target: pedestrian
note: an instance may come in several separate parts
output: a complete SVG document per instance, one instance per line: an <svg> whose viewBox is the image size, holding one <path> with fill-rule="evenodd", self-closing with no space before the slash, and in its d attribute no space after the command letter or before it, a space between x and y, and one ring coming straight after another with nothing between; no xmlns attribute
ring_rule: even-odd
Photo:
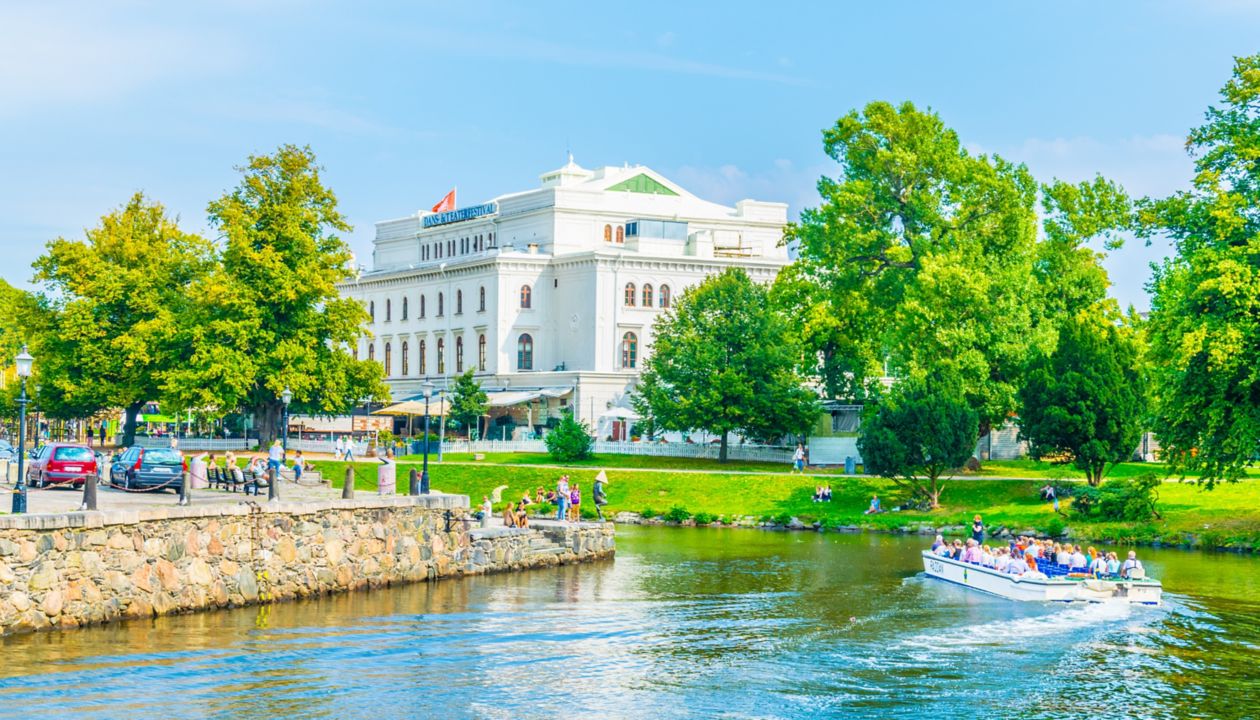
<svg viewBox="0 0 1260 720"><path fill-rule="evenodd" d="M493 506L489 496L483 495L483 500L481 504L481 523L482 527L489 527L489 521L493 514Z"/></svg>
<svg viewBox="0 0 1260 720"><path fill-rule="evenodd" d="M978 514L973 517L972 532L971 538L979 545L983 545L984 542L985 530L984 524L980 515Z"/></svg>
<svg viewBox="0 0 1260 720"><path fill-rule="evenodd" d="M573 522L580 522L581 518L580 513L581 496L578 482L572 482L570 490L570 509L569 513Z"/></svg>
<svg viewBox="0 0 1260 720"><path fill-rule="evenodd" d="M345 437L343 460L347 462L354 462L354 441L352 436Z"/></svg>
<svg viewBox="0 0 1260 720"><path fill-rule="evenodd" d="M99 432L100 446L104 446L106 437L107 427L107 421L102 420L100 424Z"/></svg>
<svg viewBox="0 0 1260 720"><path fill-rule="evenodd" d="M285 454L280 440L276 438L268 451L268 458L267 465L268 471L274 470L278 479L283 463Z"/></svg>
<svg viewBox="0 0 1260 720"><path fill-rule="evenodd" d="M609 481L604 470L600 470L594 480L593 489L593 503L595 507L597 515L601 522L605 519L602 513L602 509L607 503L604 487Z"/></svg>
<svg viewBox="0 0 1260 720"><path fill-rule="evenodd" d="M566 512L569 499L569 484L567 475L562 475L557 482L556 490L557 514L557 520L562 521L566 521Z"/></svg>
<svg viewBox="0 0 1260 720"><path fill-rule="evenodd" d="M342 438L334 435L333 444L333 449L334 459L339 460L343 458L344 454L344 447Z"/></svg>
<svg viewBox="0 0 1260 720"><path fill-rule="evenodd" d="M805 460L805 449L799 442L793 455L793 472L803 472Z"/></svg>

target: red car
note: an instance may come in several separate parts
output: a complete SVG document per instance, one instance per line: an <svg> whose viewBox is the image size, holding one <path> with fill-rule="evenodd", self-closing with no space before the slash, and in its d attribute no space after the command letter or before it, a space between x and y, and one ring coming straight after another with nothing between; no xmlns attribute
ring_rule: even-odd
<svg viewBox="0 0 1260 720"><path fill-rule="evenodd" d="M36 455L30 459L27 471L27 483L34 487L43 487L54 484L71 484L76 488L82 488L85 482L97 480L96 457L91 449L85 445L53 442L45 445L38 450Z"/></svg>

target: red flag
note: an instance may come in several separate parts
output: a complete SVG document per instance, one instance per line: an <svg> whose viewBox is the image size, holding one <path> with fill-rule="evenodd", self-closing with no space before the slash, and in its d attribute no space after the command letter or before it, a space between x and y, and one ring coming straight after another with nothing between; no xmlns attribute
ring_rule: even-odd
<svg viewBox="0 0 1260 720"><path fill-rule="evenodd" d="M431 212L436 213L451 211L455 209L456 205L456 190L452 189L432 208Z"/></svg>

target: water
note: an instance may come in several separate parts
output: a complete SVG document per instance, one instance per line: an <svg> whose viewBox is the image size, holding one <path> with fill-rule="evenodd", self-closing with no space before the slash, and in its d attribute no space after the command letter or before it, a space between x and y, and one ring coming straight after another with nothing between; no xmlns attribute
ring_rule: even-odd
<svg viewBox="0 0 1260 720"><path fill-rule="evenodd" d="M472 717L741 718L891 717L988 718L1260 718L1260 558L1150 550L1141 553L1150 572L1165 581L1165 607L1041 606L987 597L918 576L920 538L630 527L619 529L617 560L594 565L418 585L350 596L5 639L0 667L0 717L151 718L263 717L310 718Z"/></svg>

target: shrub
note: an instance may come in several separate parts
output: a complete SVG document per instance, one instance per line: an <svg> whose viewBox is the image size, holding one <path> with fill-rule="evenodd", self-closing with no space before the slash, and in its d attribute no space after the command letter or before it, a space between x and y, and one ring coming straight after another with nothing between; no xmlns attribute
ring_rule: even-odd
<svg viewBox="0 0 1260 720"><path fill-rule="evenodd" d="M543 503L533 506L535 516L541 517L554 516L557 510L556 507L549 503Z"/></svg>
<svg viewBox="0 0 1260 720"><path fill-rule="evenodd" d="M649 507L640 511L640 516L644 519L650 519L657 516L658 512L653 509Z"/></svg>
<svg viewBox="0 0 1260 720"><path fill-rule="evenodd" d="M589 507L581 506L579 511L581 519L597 519L598 516L595 510Z"/></svg>
<svg viewBox="0 0 1260 720"><path fill-rule="evenodd" d="M784 512L773 517L772 520L774 524L787 527L791 522L792 517L790 513Z"/></svg>
<svg viewBox="0 0 1260 720"><path fill-rule="evenodd" d="M1044 531L1048 536L1056 538L1062 536L1066 528L1066 526L1060 517L1054 517L1045 526Z"/></svg>
<svg viewBox="0 0 1260 720"><path fill-rule="evenodd" d="M554 430L548 433L544 439L548 452L553 459L562 462L568 462L590 458L592 454L593 441L588 427L583 423L575 420L571 411L566 412Z"/></svg>
<svg viewBox="0 0 1260 720"><path fill-rule="evenodd" d="M1156 508L1159 487L1161 482L1157 476L1148 473L1131 479L1116 479L1110 480L1097 487L1077 486L1073 500L1073 514L1086 519L1096 517L1103 520L1118 521L1144 521L1160 517Z"/></svg>
<svg viewBox="0 0 1260 720"><path fill-rule="evenodd" d="M696 525L708 525L719 519L714 514L703 512L699 512L694 515L694 518Z"/></svg>
<svg viewBox="0 0 1260 720"><path fill-rule="evenodd" d="M674 506L661 517L664 521L675 523L681 523L691 518L691 513L681 506Z"/></svg>

